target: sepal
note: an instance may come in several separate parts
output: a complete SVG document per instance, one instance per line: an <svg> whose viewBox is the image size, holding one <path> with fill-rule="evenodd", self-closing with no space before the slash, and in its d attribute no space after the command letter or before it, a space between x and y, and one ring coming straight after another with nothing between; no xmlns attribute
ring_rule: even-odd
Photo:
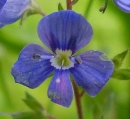
<svg viewBox="0 0 130 119"><path fill-rule="evenodd" d="M116 55L112 60L114 64L115 68L115 69L119 69L123 62L126 56L130 49L129 49L125 50L125 51L121 53Z"/></svg>
<svg viewBox="0 0 130 119"><path fill-rule="evenodd" d="M64 10L63 6L62 6L60 2L58 5L58 11Z"/></svg>
<svg viewBox="0 0 130 119"><path fill-rule="evenodd" d="M112 78L115 78L121 80L130 80L130 68L119 68L121 67L123 63L126 58L127 54L129 53L130 49L128 49L123 52L115 56L112 60L115 66L114 73L113 71Z"/></svg>
<svg viewBox="0 0 130 119"><path fill-rule="evenodd" d="M42 10L41 10L39 6L36 2L35 0L31 0L30 4L30 8L29 6L28 8L23 14L21 18L20 25L22 25L24 20L28 17L35 14L41 14L42 16L46 16L45 15Z"/></svg>
<svg viewBox="0 0 130 119"><path fill-rule="evenodd" d="M112 76L112 78L115 78L121 80L130 80L130 69L117 69L119 70L115 70Z"/></svg>

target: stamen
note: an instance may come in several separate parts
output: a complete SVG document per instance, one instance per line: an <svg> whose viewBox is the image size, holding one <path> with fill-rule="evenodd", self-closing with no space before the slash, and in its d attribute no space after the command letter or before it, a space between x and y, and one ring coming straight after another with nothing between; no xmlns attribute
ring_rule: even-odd
<svg viewBox="0 0 130 119"><path fill-rule="evenodd" d="M77 57L76 55L75 60L78 64L82 64L82 61L80 57L78 55Z"/></svg>
<svg viewBox="0 0 130 119"><path fill-rule="evenodd" d="M62 64L61 64L63 68L64 64L64 60L62 60Z"/></svg>
<svg viewBox="0 0 130 119"><path fill-rule="evenodd" d="M72 51L71 50L67 50L61 51L63 50L56 49L56 53L55 57L50 59L51 65L55 67L57 69L62 69L63 70L68 69L72 67L74 67L74 63L70 60L71 54L72 56Z"/></svg>

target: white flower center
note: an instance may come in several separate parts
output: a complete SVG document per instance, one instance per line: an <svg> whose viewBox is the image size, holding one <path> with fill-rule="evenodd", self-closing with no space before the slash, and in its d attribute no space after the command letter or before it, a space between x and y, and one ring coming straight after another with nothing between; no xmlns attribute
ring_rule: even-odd
<svg viewBox="0 0 130 119"><path fill-rule="evenodd" d="M55 67L57 69L64 69L62 70L68 69L72 67L74 67L74 63L70 60L71 54L72 56L72 51L71 50L67 50L63 51L58 49L56 49L56 55L53 59L52 57L50 61L51 63L51 65Z"/></svg>

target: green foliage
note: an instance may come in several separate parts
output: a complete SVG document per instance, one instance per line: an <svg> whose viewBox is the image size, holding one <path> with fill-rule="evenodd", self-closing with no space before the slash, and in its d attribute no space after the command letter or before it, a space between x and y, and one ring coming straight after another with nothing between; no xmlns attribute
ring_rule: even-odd
<svg viewBox="0 0 130 119"><path fill-rule="evenodd" d="M121 68L120 67L122 64L129 50L129 49L115 56L112 60L114 64L115 69Z"/></svg>
<svg viewBox="0 0 130 119"><path fill-rule="evenodd" d="M58 5L58 11L64 10L64 9L61 4L60 2Z"/></svg>
<svg viewBox="0 0 130 119"><path fill-rule="evenodd" d="M127 54L128 54L129 50L129 49L115 56L112 60L114 64L115 67L112 77L117 79L124 80L130 80L130 69L120 69L120 68L123 63L124 59L125 59Z"/></svg>
<svg viewBox="0 0 130 119"><path fill-rule="evenodd" d="M12 119L46 119L40 115L36 114L38 113L32 112L22 112L20 113L19 113L15 115L11 116L14 118Z"/></svg>
<svg viewBox="0 0 130 119"><path fill-rule="evenodd" d="M42 105L33 97L29 94L27 93L26 93L26 99L23 99L23 100L27 106L35 112L39 112L38 113L43 111L44 109Z"/></svg>
<svg viewBox="0 0 130 119"><path fill-rule="evenodd" d="M32 110L30 111L26 111L13 114L4 113L0 113L0 115L11 116L12 116L13 119L56 119L56 118L49 114L37 100L28 93L26 93L26 99L23 99L23 100L27 106Z"/></svg>
<svg viewBox="0 0 130 119"><path fill-rule="evenodd" d="M114 78L120 79L123 80L130 80L130 69L119 69L115 70L112 76Z"/></svg>

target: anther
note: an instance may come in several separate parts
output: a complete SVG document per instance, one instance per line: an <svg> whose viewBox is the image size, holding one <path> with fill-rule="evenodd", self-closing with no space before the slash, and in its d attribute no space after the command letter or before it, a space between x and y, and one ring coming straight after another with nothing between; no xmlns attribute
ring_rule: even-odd
<svg viewBox="0 0 130 119"><path fill-rule="evenodd" d="M78 64L82 64L82 61L80 57L78 55L77 57L76 55L75 60Z"/></svg>

